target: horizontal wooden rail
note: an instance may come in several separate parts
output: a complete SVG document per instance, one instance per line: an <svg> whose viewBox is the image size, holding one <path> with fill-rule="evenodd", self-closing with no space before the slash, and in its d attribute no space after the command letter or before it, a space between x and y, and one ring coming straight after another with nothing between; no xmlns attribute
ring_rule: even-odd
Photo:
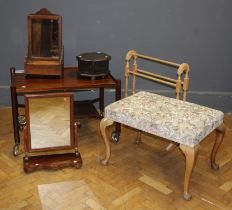
<svg viewBox="0 0 232 210"><path fill-rule="evenodd" d="M164 60L148 56L143 55L141 54L135 53L135 56L148 60L157 62L163 64L174 67L178 68L180 65L180 64Z"/></svg>
<svg viewBox="0 0 232 210"><path fill-rule="evenodd" d="M151 73L150 71L141 69L137 69L137 72L148 75L153 76L157 78L160 78L171 82L175 82L176 84L177 80L169 77L168 77L157 74Z"/></svg>
<svg viewBox="0 0 232 210"><path fill-rule="evenodd" d="M129 69L129 73L140 77L148 79L154 81L167 85L174 87L176 87L176 83L172 82L174 83L166 81L165 81L154 77L145 75L140 73L131 71Z"/></svg>

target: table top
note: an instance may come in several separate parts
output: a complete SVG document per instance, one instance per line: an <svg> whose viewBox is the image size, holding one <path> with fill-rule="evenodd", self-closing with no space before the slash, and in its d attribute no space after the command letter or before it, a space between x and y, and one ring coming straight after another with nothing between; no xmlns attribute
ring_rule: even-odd
<svg viewBox="0 0 232 210"><path fill-rule="evenodd" d="M103 78L97 78L93 79L86 77L87 78L78 76L77 71L78 73L78 68L76 67L65 67L64 70L64 76L61 78L49 78L43 77L45 78L35 78L27 77L24 73L24 71L20 72L16 71L15 74L13 74L12 78L11 87L16 87L16 92L19 93L30 93L43 92L64 91L71 91L79 89L83 89L106 88L112 88L116 87L117 83L117 80L110 74Z"/></svg>

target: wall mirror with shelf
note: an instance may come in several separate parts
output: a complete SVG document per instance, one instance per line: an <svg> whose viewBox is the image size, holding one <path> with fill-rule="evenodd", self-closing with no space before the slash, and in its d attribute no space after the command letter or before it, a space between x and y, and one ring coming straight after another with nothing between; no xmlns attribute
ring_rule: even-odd
<svg viewBox="0 0 232 210"><path fill-rule="evenodd" d="M25 58L25 74L32 76L54 76L63 77L63 69L64 57L63 59L64 54L62 42L62 18L60 15L54 14L45 8L40 9L37 13L29 14L27 19L28 21L28 45Z"/></svg>

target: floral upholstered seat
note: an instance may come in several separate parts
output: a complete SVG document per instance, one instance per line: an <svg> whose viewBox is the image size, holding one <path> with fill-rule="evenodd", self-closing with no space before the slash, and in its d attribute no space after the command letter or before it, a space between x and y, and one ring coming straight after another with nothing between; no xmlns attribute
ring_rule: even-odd
<svg viewBox="0 0 232 210"><path fill-rule="evenodd" d="M133 95L108 105L105 109L105 118L109 119L152 134L159 136L190 147L194 147L210 133L216 128L222 124L223 120L224 114L220 111L188 102L167 97L148 92L142 91Z"/></svg>

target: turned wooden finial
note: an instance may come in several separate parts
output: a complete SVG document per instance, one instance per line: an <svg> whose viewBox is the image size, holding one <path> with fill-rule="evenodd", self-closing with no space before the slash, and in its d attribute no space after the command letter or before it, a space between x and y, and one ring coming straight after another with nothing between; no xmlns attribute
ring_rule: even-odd
<svg viewBox="0 0 232 210"><path fill-rule="evenodd" d="M130 61L132 57L134 57L137 53L135 52L137 51L131 50L127 52L125 60L126 59L128 61Z"/></svg>
<svg viewBox="0 0 232 210"><path fill-rule="evenodd" d="M182 85L183 84L183 100L186 101L187 94L189 83L189 65L186 63L182 63L179 67L177 71L178 77L178 81L177 79L178 84L179 86L180 84L180 87L177 87L181 89L181 84ZM185 77L184 75L184 82L179 84L179 82L181 82L181 76L184 72Z"/></svg>

